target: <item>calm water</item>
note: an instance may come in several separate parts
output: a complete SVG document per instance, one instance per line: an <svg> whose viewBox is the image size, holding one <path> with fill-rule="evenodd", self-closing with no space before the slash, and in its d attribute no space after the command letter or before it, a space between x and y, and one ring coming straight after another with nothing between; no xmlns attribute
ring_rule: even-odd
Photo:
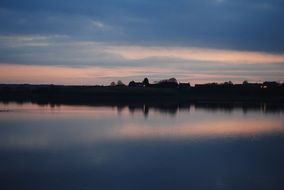
<svg viewBox="0 0 284 190"><path fill-rule="evenodd" d="M93 106L42 106L34 104L6 104L0 103L0 189L98 189L102 190L115 189L131 190L160 189L237 189L284 189L284 113L282 109L270 110L265 106L249 108L228 108L204 106L200 107L194 105L184 108L113 107Z"/></svg>

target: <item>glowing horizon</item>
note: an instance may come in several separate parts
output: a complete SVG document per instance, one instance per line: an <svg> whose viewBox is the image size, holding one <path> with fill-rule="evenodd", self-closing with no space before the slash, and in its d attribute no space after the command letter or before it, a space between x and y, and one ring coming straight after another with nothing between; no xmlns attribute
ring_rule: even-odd
<svg viewBox="0 0 284 190"><path fill-rule="evenodd" d="M74 85L107 85L114 81L121 80L126 84L132 80L138 81L142 81L144 77L148 77L151 82L174 77L180 82L189 82L194 85L195 84L215 82L221 83L230 80L236 83L241 83L245 80L252 82L277 81L280 82L284 81L283 77L274 76L267 79L256 76L244 77L242 81L242 74L236 71L235 75L223 73L219 74L215 72L205 72L195 73L184 71L175 68L145 67L116 67L108 68L91 66L78 68L62 66L46 66L30 65L8 64L0 64L1 71L0 80L3 85L4 83L11 84L51 84ZM234 78L241 78L238 80L231 80Z"/></svg>
<svg viewBox="0 0 284 190"><path fill-rule="evenodd" d="M52 65L0 63L0 79L1 83L21 83L44 84L63 84L86 85L106 85L113 81L121 80L126 83L132 80L141 80L146 77L153 81L174 77L181 82L189 82L193 84L202 83L232 81L235 83L240 83L245 80L253 82L274 81L284 82L284 55L258 52L249 52L226 50L191 48L173 48L154 47L124 46L88 43L89 44L79 43L80 50L83 55L78 55L83 59L94 60L94 64L79 65L75 66L67 64L59 65L58 64ZM102 54L100 60L97 59L97 55L92 55L99 50ZM77 54L75 50L69 50L69 53ZM119 65L125 62L128 63L125 65ZM109 55L113 58L107 60ZM104 66L104 62L109 63Z"/></svg>

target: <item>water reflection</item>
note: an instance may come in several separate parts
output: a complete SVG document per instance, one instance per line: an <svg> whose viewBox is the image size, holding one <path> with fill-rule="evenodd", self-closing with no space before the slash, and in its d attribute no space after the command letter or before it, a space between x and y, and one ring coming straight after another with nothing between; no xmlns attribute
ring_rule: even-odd
<svg viewBox="0 0 284 190"><path fill-rule="evenodd" d="M277 189L283 189L284 163L284 113L282 108L265 104L249 105L227 105L205 104L183 105L136 104L126 105L56 105L24 103L0 104L0 183L1 189L122 189Z"/></svg>
<svg viewBox="0 0 284 190"><path fill-rule="evenodd" d="M1 113L0 118L1 129L0 140L0 147L17 147L21 146L26 147L63 146L73 144L82 144L135 139L147 140L170 139L190 139L234 136L252 136L266 134L283 134L284 130L283 113L281 109L276 111L270 112L274 114L265 114L271 109L264 109L260 105L259 109L247 107L241 111L239 107L234 109L230 108L216 107L212 107L208 108L208 105L195 105L181 108L177 106L163 107L140 105L119 106L115 107L73 106L64 105L58 106L54 106L30 104L1 104L1 110L6 111Z"/></svg>

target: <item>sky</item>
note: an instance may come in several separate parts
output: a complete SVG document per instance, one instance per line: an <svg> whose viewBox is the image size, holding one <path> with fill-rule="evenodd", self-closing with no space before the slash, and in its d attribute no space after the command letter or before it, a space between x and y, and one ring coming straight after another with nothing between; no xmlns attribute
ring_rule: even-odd
<svg viewBox="0 0 284 190"><path fill-rule="evenodd" d="M64 84L76 84L89 85L102 84L106 85L113 81L121 80L127 84L131 80L141 81L144 77L148 77L151 82L163 79L174 77L181 82L199 83L233 81L235 83L240 83L245 80L251 82L274 81L284 82L284 0L134 0L4 0L0 0L0 83Z"/></svg>

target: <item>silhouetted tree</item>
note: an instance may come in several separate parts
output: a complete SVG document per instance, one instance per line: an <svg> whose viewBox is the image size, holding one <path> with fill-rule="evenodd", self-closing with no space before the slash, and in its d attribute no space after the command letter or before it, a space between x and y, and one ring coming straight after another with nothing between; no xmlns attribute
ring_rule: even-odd
<svg viewBox="0 0 284 190"><path fill-rule="evenodd" d="M130 81L128 85L130 87L134 87L136 83L134 82L136 81Z"/></svg>
<svg viewBox="0 0 284 190"><path fill-rule="evenodd" d="M149 82L148 78L144 78L143 83L142 81L143 85L143 86L148 87L149 86Z"/></svg>
<svg viewBox="0 0 284 190"><path fill-rule="evenodd" d="M167 80L169 81L168 82L174 83L178 83L176 79L175 78L171 78Z"/></svg>
<svg viewBox="0 0 284 190"><path fill-rule="evenodd" d="M156 85L159 87L161 87L174 88L178 86L178 83L176 79L175 78L172 78L168 79L159 81Z"/></svg>
<svg viewBox="0 0 284 190"><path fill-rule="evenodd" d="M227 81L229 82L224 82L224 85L233 85L233 82L231 81Z"/></svg>
<svg viewBox="0 0 284 190"><path fill-rule="evenodd" d="M167 83L176 83L177 84L178 83L176 79L175 78L172 78L163 80L157 82L158 84Z"/></svg>
<svg viewBox="0 0 284 190"><path fill-rule="evenodd" d="M248 85L249 84L247 80L245 80L245 82L244 80L242 84L244 85Z"/></svg>
<svg viewBox="0 0 284 190"><path fill-rule="evenodd" d="M115 82L111 82L110 85L111 86L115 86L117 84Z"/></svg>
<svg viewBox="0 0 284 190"><path fill-rule="evenodd" d="M117 81L117 86L125 86L125 84L120 80Z"/></svg>

